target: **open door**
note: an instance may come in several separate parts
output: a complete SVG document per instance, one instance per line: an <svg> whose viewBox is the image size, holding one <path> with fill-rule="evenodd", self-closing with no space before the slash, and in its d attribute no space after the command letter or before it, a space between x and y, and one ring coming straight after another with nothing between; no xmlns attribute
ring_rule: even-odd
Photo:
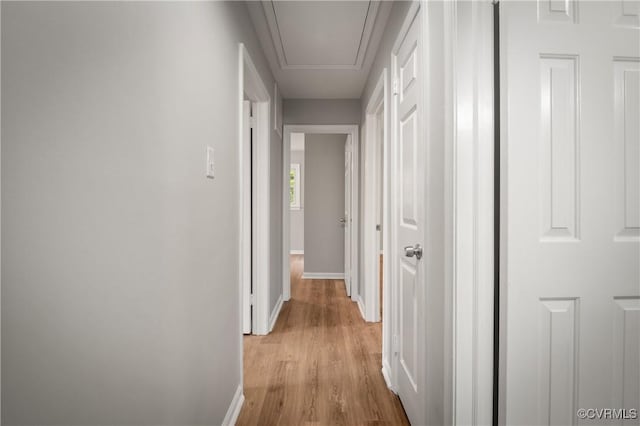
<svg viewBox="0 0 640 426"><path fill-rule="evenodd" d="M399 395L410 422L417 425L426 424L426 381L425 344L426 340L425 317L425 261L422 257L422 246L424 246L425 214L424 196L425 192L425 144L422 122L424 115L421 90L423 77L420 3L414 2L393 50L394 102L393 128L395 133L393 138L395 171L392 206L394 212L391 224L395 237L396 255L392 260L398 298L396 305L398 316L396 351L398 359L398 371L397 386Z"/></svg>
<svg viewBox="0 0 640 426"><path fill-rule="evenodd" d="M500 340L504 382L501 387L501 424L639 424L627 418L640 402L640 42L638 36L640 9L639 2L553 1L500 2L502 84L503 204L502 255L503 336Z"/></svg>
<svg viewBox="0 0 640 426"><path fill-rule="evenodd" d="M352 137L348 135L345 144L345 173L344 177L345 191L345 210L344 217L340 219L344 227L344 279L347 295L351 297L352 273L352 251L351 247L352 243L352 161Z"/></svg>

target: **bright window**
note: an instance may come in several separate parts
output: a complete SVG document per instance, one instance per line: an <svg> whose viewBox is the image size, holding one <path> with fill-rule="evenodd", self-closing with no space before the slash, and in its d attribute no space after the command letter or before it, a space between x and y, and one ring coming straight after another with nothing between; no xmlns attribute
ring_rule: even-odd
<svg viewBox="0 0 640 426"><path fill-rule="evenodd" d="M301 208L300 197L300 164L292 163L290 170L290 208L293 210L298 210Z"/></svg>

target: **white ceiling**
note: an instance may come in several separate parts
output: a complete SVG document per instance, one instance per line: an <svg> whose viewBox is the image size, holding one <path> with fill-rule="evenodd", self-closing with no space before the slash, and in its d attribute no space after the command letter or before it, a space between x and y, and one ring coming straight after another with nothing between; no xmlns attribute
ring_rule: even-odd
<svg viewBox="0 0 640 426"><path fill-rule="evenodd" d="M265 0L247 2L252 21L283 98L360 98L363 89L389 15L392 3L365 0L347 1L278 1Z"/></svg>

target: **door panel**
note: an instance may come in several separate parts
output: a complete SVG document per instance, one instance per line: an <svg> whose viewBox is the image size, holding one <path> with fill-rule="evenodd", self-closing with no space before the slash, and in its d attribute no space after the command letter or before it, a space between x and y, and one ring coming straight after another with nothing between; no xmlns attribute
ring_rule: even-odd
<svg viewBox="0 0 640 426"><path fill-rule="evenodd" d="M418 375L417 356L418 309L416 297L416 267L403 260L401 263L401 277L400 281L401 307L400 328L403 334L403 338L401 341L402 347L399 353L400 357L400 365L414 392L417 391L417 379Z"/></svg>
<svg viewBox="0 0 640 426"><path fill-rule="evenodd" d="M640 237L640 119L640 106L639 102L640 84L640 63L629 58L615 58L614 63L614 134L616 175L615 179L616 240L622 240L637 241Z"/></svg>
<svg viewBox="0 0 640 426"><path fill-rule="evenodd" d="M399 167L399 172L401 179L401 201L402 210L401 214L402 222L402 226L414 229L418 223L417 216L417 187L419 183L417 173L417 158L418 151L417 146L418 142L416 109L412 108L406 116L400 120L400 133L399 137L401 154L401 159Z"/></svg>
<svg viewBox="0 0 640 426"><path fill-rule="evenodd" d="M506 182L502 197L506 205L502 241L506 246L505 266L506 318L500 319L507 329L501 342L506 379L501 392L505 401L502 424L604 424L613 420L577 418L578 408L637 408L640 397L640 356L638 332L640 328L640 214L639 73L640 47L637 20L620 18L638 18L638 10L622 13L619 7L637 6L639 2L573 2L500 2L503 115L503 178ZM638 420L614 420L615 424L638 424Z"/></svg>
<svg viewBox="0 0 640 426"><path fill-rule="evenodd" d="M425 385L425 345L426 337L424 319L425 302L424 261L415 256L407 258L404 247L424 246L424 198L417 195L425 193L425 172L424 168L425 150L421 119L423 112L421 103L421 88L422 84L420 48L421 14L419 6L412 9L408 17L410 23L393 57L394 92L394 167L395 171L393 208L395 212L392 232L396 237L397 255L392 260L392 269L397 275L394 281L398 284L398 296L399 322L397 331L398 341L397 347L399 367L398 372L398 393L409 418L412 424L424 424L426 420Z"/></svg>

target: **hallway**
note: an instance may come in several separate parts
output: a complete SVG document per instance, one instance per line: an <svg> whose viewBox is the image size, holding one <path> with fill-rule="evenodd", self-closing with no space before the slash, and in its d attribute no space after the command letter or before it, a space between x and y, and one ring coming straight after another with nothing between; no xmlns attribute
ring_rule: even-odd
<svg viewBox="0 0 640 426"><path fill-rule="evenodd" d="M311 423L328 424L360 424L367 423L400 425L408 422L399 400L387 387L380 371L381 359L381 323L364 323L356 305L347 297L342 280L302 280L303 256L292 256L291 269L292 297L284 306L272 333L265 336L244 336L244 391L246 399L238 420L238 425L261 424L278 424L287 425Z"/></svg>

